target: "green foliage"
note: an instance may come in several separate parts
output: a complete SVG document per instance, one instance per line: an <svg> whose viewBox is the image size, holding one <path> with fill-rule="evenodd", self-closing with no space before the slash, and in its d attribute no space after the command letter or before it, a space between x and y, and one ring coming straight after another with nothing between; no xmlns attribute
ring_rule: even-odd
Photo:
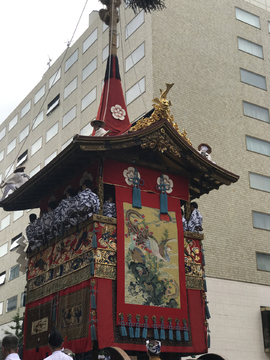
<svg viewBox="0 0 270 360"><path fill-rule="evenodd" d="M157 10L161 10L165 8L165 0L124 0L126 5L128 5L135 13L140 11L143 10L150 13Z"/></svg>
<svg viewBox="0 0 270 360"><path fill-rule="evenodd" d="M19 309L18 309L16 314L12 317L12 321L16 324L15 325L11 325L9 326L11 330L13 330L12 332L7 330L5 330L5 334L14 334L18 337L19 341L19 345L22 344L23 340L23 331L22 326L23 316L20 316L19 311Z"/></svg>

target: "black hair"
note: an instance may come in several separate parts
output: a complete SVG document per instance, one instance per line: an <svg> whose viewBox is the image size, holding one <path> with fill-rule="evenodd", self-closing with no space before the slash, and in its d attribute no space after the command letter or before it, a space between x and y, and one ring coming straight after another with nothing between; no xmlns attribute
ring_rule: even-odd
<svg viewBox="0 0 270 360"><path fill-rule="evenodd" d="M36 214L33 213L29 215L29 219L31 223L35 221L37 218Z"/></svg>
<svg viewBox="0 0 270 360"><path fill-rule="evenodd" d="M91 189L92 187L92 181L89 179L85 179L83 183L83 186L84 184L87 188Z"/></svg>
<svg viewBox="0 0 270 360"><path fill-rule="evenodd" d="M52 201L48 203L48 207L54 210L57 206L56 202L54 201Z"/></svg>
<svg viewBox="0 0 270 360"><path fill-rule="evenodd" d="M72 188L68 188L66 191L66 193L70 195L72 197L74 197L76 195L76 191Z"/></svg>
<svg viewBox="0 0 270 360"><path fill-rule="evenodd" d="M191 202L190 205L191 206L195 208L196 210L198 208L198 204L195 202Z"/></svg>
<svg viewBox="0 0 270 360"><path fill-rule="evenodd" d="M17 353L18 344L18 340L17 336L16 336L12 334L9 334L5 336L2 341L2 347L4 347L7 351L11 352L12 351L16 351Z"/></svg>

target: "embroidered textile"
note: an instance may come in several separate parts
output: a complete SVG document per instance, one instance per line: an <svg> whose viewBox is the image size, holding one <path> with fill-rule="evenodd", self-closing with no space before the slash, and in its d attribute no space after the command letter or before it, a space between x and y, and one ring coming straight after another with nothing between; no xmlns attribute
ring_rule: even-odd
<svg viewBox="0 0 270 360"><path fill-rule="evenodd" d="M112 217L116 218L116 204L114 203L112 203L107 200L106 200L103 205L103 215L105 216Z"/></svg>
<svg viewBox="0 0 270 360"><path fill-rule="evenodd" d="M190 219L188 223L188 231L193 232L201 232L195 228L200 227L202 227L202 217L200 213L197 209L194 209L191 215Z"/></svg>

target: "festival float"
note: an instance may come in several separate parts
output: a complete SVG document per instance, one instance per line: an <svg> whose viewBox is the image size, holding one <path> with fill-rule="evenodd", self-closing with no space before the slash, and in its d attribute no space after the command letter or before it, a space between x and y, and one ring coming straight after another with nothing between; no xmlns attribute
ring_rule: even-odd
<svg viewBox="0 0 270 360"><path fill-rule="evenodd" d="M145 339L156 339L162 341L162 354L168 358L207 353L210 339L207 320L210 316L207 301L203 248L204 235L200 233L183 232L181 206L185 205L187 216L190 201L237 181L239 177L205 158L193 147L185 131L181 132L170 111L171 102L167 99L173 84L166 84L165 90L154 101L154 110L131 127L121 85L116 50L116 35L117 9L121 1L101 1L108 7L100 12L100 16L110 27L110 55L108 59L104 85L97 117L105 123L104 129L109 131L107 136L74 136L72 143L32 178L2 202L3 210L10 211L38 208L45 212L50 200L60 201L68 187L78 188L87 177L93 181L93 189L100 199L100 211L76 226L69 228L43 245L27 254L27 287L24 326L24 344L23 359L42 359L49 355L48 336L53 326L57 327L65 340L63 345L84 359L90 357L97 358L98 350L110 347L120 348L130 356L145 357ZM109 192L115 198L117 217L103 216L103 202ZM130 1L134 8L136 2Z"/></svg>

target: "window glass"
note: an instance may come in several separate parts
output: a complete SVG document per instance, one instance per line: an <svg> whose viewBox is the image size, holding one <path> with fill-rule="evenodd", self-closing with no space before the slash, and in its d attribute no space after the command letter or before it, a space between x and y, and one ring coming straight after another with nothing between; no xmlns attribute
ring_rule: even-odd
<svg viewBox="0 0 270 360"><path fill-rule="evenodd" d="M6 243L1 246L0 247L0 257L1 257L7 254L8 247L8 243Z"/></svg>
<svg viewBox="0 0 270 360"><path fill-rule="evenodd" d="M257 269L259 270L270 271L270 256L269 254L257 253L256 252L257 262Z"/></svg>
<svg viewBox="0 0 270 360"><path fill-rule="evenodd" d="M39 164L37 167L35 167L31 172L30 170L29 176L32 177L39 172L41 167L40 166Z"/></svg>
<svg viewBox="0 0 270 360"><path fill-rule="evenodd" d="M0 274L0 285L1 285L5 284L6 276L6 271L5 271L1 273Z"/></svg>
<svg viewBox="0 0 270 360"><path fill-rule="evenodd" d="M144 22L144 11L141 11L138 15L134 17L128 25L126 25L125 32L125 39L126 39L134 33Z"/></svg>
<svg viewBox="0 0 270 360"><path fill-rule="evenodd" d="M28 154L28 150L26 150L23 154L18 157L17 164L17 168L20 164L21 165L27 160Z"/></svg>
<svg viewBox="0 0 270 360"><path fill-rule="evenodd" d="M21 295L21 299L20 306L23 307L25 306L26 294L26 292L23 292Z"/></svg>
<svg viewBox="0 0 270 360"><path fill-rule="evenodd" d="M1 225L0 229L1 231L6 228L6 227L10 225L10 214L8 215L3 219L1 221Z"/></svg>
<svg viewBox="0 0 270 360"><path fill-rule="evenodd" d="M269 109L261 107L257 105L253 104L243 101L243 103L244 115L260 120L267 122L270 122L269 117Z"/></svg>
<svg viewBox="0 0 270 360"><path fill-rule="evenodd" d="M5 303L1 302L0 303L0 315L4 314L3 313L3 304Z"/></svg>
<svg viewBox="0 0 270 360"><path fill-rule="evenodd" d="M63 126L61 127L64 127L73 120L76 116L76 104L70 111L63 116Z"/></svg>
<svg viewBox="0 0 270 360"><path fill-rule="evenodd" d="M57 156L57 151L54 151L50 156L46 158L44 163L45 165L45 166L52 160Z"/></svg>
<svg viewBox="0 0 270 360"><path fill-rule="evenodd" d="M58 94L48 105L46 115L49 115L55 108L59 106L60 100L60 94Z"/></svg>
<svg viewBox="0 0 270 360"><path fill-rule="evenodd" d="M61 68L59 68L49 80L49 88L51 88L61 77Z"/></svg>
<svg viewBox="0 0 270 360"><path fill-rule="evenodd" d="M19 265L17 265L13 266L11 269L10 267L9 274L9 281L10 281L18 277L19 277Z"/></svg>
<svg viewBox="0 0 270 360"><path fill-rule="evenodd" d="M17 210L19 211L14 211L13 214L13 221L15 221L19 218L23 216L23 210Z"/></svg>
<svg viewBox="0 0 270 360"><path fill-rule="evenodd" d="M246 11L236 7L235 9L236 11L236 19L237 19L248 24L258 28L260 28L260 21L259 17Z"/></svg>
<svg viewBox="0 0 270 360"><path fill-rule="evenodd" d="M96 28L83 43L83 54L97 39L97 28Z"/></svg>
<svg viewBox="0 0 270 360"><path fill-rule="evenodd" d="M13 238L11 240L11 245L9 250L11 251L12 250L18 247L19 246L21 245L17 242L22 238L22 233L21 233L19 234ZM22 212L23 214L23 211Z"/></svg>
<svg viewBox="0 0 270 360"><path fill-rule="evenodd" d="M53 138L58 132L58 122L52 126L46 133L46 142L47 142Z"/></svg>
<svg viewBox="0 0 270 360"><path fill-rule="evenodd" d="M88 93L81 101L81 111L82 111L88 106L96 100L96 87Z"/></svg>
<svg viewBox="0 0 270 360"><path fill-rule="evenodd" d="M42 137L40 137L31 147L31 156L35 154L42 146Z"/></svg>
<svg viewBox="0 0 270 360"><path fill-rule="evenodd" d="M109 45L108 45L103 49L102 54L102 61L104 61L108 58L109 54Z"/></svg>
<svg viewBox="0 0 270 360"><path fill-rule="evenodd" d="M36 104L45 94L45 84L44 84L39 91L35 94L34 99L34 104Z"/></svg>
<svg viewBox="0 0 270 360"><path fill-rule="evenodd" d="M66 60L65 65L65 73L78 59L78 49Z"/></svg>
<svg viewBox="0 0 270 360"><path fill-rule="evenodd" d="M263 58L263 50L262 46L244 39L239 37L238 38L238 49L250 54L256 56L260 58Z"/></svg>
<svg viewBox="0 0 270 360"><path fill-rule="evenodd" d="M126 104L128 105L130 103L142 94L145 90L145 77L144 77L137 83L127 91L126 92Z"/></svg>
<svg viewBox="0 0 270 360"><path fill-rule="evenodd" d="M0 131L0 140L2 140L6 134L6 127L4 128Z"/></svg>
<svg viewBox="0 0 270 360"><path fill-rule="evenodd" d="M33 121L33 129L35 129L43 120L43 111L41 111L38 115Z"/></svg>
<svg viewBox="0 0 270 360"><path fill-rule="evenodd" d="M264 76L256 74L252 72L248 71L244 69L240 69L241 77L241 81L247 84L266 90L266 80Z"/></svg>
<svg viewBox="0 0 270 360"><path fill-rule="evenodd" d="M7 307L6 312L9 312L13 310L16 310L17 306L17 295L12 297L8 299L7 300Z"/></svg>
<svg viewBox="0 0 270 360"><path fill-rule="evenodd" d="M64 99L68 97L77 87L77 77L74 79L65 87L64 92Z"/></svg>
<svg viewBox="0 0 270 360"><path fill-rule="evenodd" d="M16 138L14 139L8 144L7 149L7 154L9 154L16 146Z"/></svg>
<svg viewBox="0 0 270 360"><path fill-rule="evenodd" d="M269 177L253 173L250 172L249 174L250 178L250 187L256 189L265 191L270 192L270 179Z"/></svg>
<svg viewBox="0 0 270 360"><path fill-rule="evenodd" d="M4 151L3 149L0 153L0 162L3 160L4 156Z"/></svg>
<svg viewBox="0 0 270 360"><path fill-rule="evenodd" d="M95 71L97 67L97 57L96 57L83 69L82 74L82 81L83 81Z"/></svg>
<svg viewBox="0 0 270 360"><path fill-rule="evenodd" d="M71 138L67 141L61 146L61 150L63 150L72 142L73 138L74 137Z"/></svg>
<svg viewBox="0 0 270 360"><path fill-rule="evenodd" d="M266 230L270 230L270 215L268 214L261 213L253 211L253 226L256 228Z"/></svg>
<svg viewBox="0 0 270 360"><path fill-rule="evenodd" d="M31 100L22 108L21 113L21 118L22 118L30 111L31 107Z"/></svg>
<svg viewBox="0 0 270 360"><path fill-rule="evenodd" d="M270 156L270 142L259 139L254 138L246 135L247 149L248 150L261 154L265 155Z"/></svg>
<svg viewBox="0 0 270 360"><path fill-rule="evenodd" d="M81 129L80 134L81 135L88 136L92 134L93 128L89 122L88 124Z"/></svg>
<svg viewBox="0 0 270 360"><path fill-rule="evenodd" d="M144 43L143 43L127 57L125 61L125 65L126 71L127 71L136 64L139 60L143 58L145 54L144 49Z"/></svg>
<svg viewBox="0 0 270 360"><path fill-rule="evenodd" d="M28 125L20 132L19 137L19 142L20 142L28 136L29 132L29 125Z"/></svg>
<svg viewBox="0 0 270 360"><path fill-rule="evenodd" d="M5 173L5 178L9 176L13 173L14 169L14 164L11 164L10 166L6 168Z"/></svg>
<svg viewBox="0 0 270 360"><path fill-rule="evenodd" d="M18 113L9 123L9 128L8 129L9 131L17 124L18 120Z"/></svg>

